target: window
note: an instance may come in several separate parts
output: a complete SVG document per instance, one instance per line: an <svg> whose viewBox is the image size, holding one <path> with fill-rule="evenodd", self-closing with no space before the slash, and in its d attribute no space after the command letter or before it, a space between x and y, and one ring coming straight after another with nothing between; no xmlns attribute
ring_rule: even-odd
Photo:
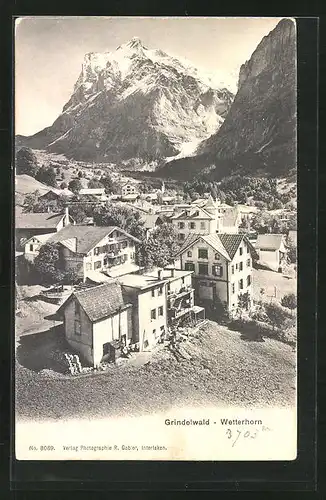
<svg viewBox="0 0 326 500"><path fill-rule="evenodd" d="M102 265L101 261L95 261L94 264L94 270L98 269L102 267Z"/></svg>
<svg viewBox="0 0 326 500"><path fill-rule="evenodd" d="M198 258L203 259L208 259L208 250L206 249L198 249Z"/></svg>
<svg viewBox="0 0 326 500"><path fill-rule="evenodd" d="M185 223L183 222L179 222L178 225L179 229L183 229L185 227Z"/></svg>
<svg viewBox="0 0 326 500"><path fill-rule="evenodd" d="M223 276L223 269L222 265L218 265L220 264L217 265L213 265L212 268L212 273L214 276L221 277Z"/></svg>
<svg viewBox="0 0 326 500"><path fill-rule="evenodd" d="M187 257L190 257L191 259L192 255L192 251L188 251L187 253Z"/></svg>
<svg viewBox="0 0 326 500"><path fill-rule="evenodd" d="M199 274L204 275L208 275L208 264L199 264Z"/></svg>
<svg viewBox="0 0 326 500"><path fill-rule="evenodd" d="M243 288L243 280L242 278L239 282L239 289L242 290Z"/></svg>
<svg viewBox="0 0 326 500"><path fill-rule="evenodd" d="M128 254L124 254L123 257L125 263L128 259Z"/></svg>
<svg viewBox="0 0 326 500"><path fill-rule="evenodd" d="M195 229L196 228L196 224L194 222L190 222L189 227L191 229Z"/></svg>
<svg viewBox="0 0 326 500"><path fill-rule="evenodd" d="M94 255L99 255L99 247L95 247L94 250Z"/></svg>
<svg viewBox="0 0 326 500"><path fill-rule="evenodd" d="M249 246L247 244L247 252L249 255L250 250Z"/></svg>
<svg viewBox="0 0 326 500"><path fill-rule="evenodd" d="M158 295L163 295L163 286L160 286L158 290Z"/></svg>
<svg viewBox="0 0 326 500"><path fill-rule="evenodd" d="M186 262L185 265L185 270L188 271L195 271L195 267L194 263L190 262Z"/></svg>
<svg viewBox="0 0 326 500"><path fill-rule="evenodd" d="M103 265L106 266L108 265L108 260L105 256L103 260Z"/></svg>
<svg viewBox="0 0 326 500"><path fill-rule="evenodd" d="M153 329L153 336L156 337L156 329Z"/></svg>
<svg viewBox="0 0 326 500"><path fill-rule="evenodd" d="M156 309L152 309L151 312L151 320L155 320L156 318Z"/></svg>
<svg viewBox="0 0 326 500"><path fill-rule="evenodd" d="M239 251L240 253L240 257L243 253L243 249L244 248L240 247Z"/></svg>
<svg viewBox="0 0 326 500"><path fill-rule="evenodd" d="M201 229L205 229L206 227L205 222L203 221L201 222L200 223L200 227Z"/></svg>
<svg viewBox="0 0 326 500"><path fill-rule="evenodd" d="M185 234L181 233L180 232L178 236L179 240L184 240L185 238Z"/></svg>
<svg viewBox="0 0 326 500"><path fill-rule="evenodd" d="M232 265L231 268L231 273L234 274L234 265Z"/></svg>
<svg viewBox="0 0 326 500"><path fill-rule="evenodd" d="M31 243L29 246L29 251L32 252L33 252L33 246Z"/></svg>
<svg viewBox="0 0 326 500"><path fill-rule="evenodd" d="M88 271L92 270L92 264L88 262L86 264L86 271Z"/></svg>
<svg viewBox="0 0 326 500"><path fill-rule="evenodd" d="M236 264L236 270L238 270L238 264Z"/></svg>
<svg viewBox="0 0 326 500"><path fill-rule="evenodd" d="M215 253L215 260L220 260L220 255L217 253Z"/></svg>
<svg viewBox="0 0 326 500"><path fill-rule="evenodd" d="M199 284L199 286L204 287L208 286L208 285L207 281L200 281Z"/></svg>
<svg viewBox="0 0 326 500"><path fill-rule="evenodd" d="M247 267L250 267L251 263L251 259L249 258L247 261Z"/></svg>
<svg viewBox="0 0 326 500"><path fill-rule="evenodd" d="M151 292L152 297L155 297L155 289L152 289Z"/></svg>
<svg viewBox="0 0 326 500"><path fill-rule="evenodd" d="M163 306L160 306L158 309L158 316L163 316Z"/></svg>
<svg viewBox="0 0 326 500"><path fill-rule="evenodd" d="M231 288L232 294L236 293L235 292L235 285L236 284L232 283Z"/></svg>
<svg viewBox="0 0 326 500"><path fill-rule="evenodd" d="M242 271L243 269L243 262L240 262L239 265L239 270Z"/></svg>
<svg viewBox="0 0 326 500"><path fill-rule="evenodd" d="M122 248L126 248L128 246L128 242L125 240L124 242L123 240L122 247Z"/></svg>
<svg viewBox="0 0 326 500"><path fill-rule="evenodd" d="M247 277L247 286L250 286L251 284L251 277L249 274Z"/></svg>

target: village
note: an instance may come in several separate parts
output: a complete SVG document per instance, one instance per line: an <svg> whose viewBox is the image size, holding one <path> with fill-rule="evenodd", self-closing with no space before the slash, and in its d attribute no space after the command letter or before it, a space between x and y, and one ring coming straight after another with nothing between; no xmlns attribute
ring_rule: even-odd
<svg viewBox="0 0 326 500"><path fill-rule="evenodd" d="M180 364L194 362L192 348L205 337L213 353L212 341L221 349L224 341L241 342L259 346L262 342L281 345L292 352L296 348L296 229L280 233L253 231L249 222L262 211L255 205L236 203L231 205L207 192L194 199L184 200L170 190L166 194L165 181L160 181L160 187L144 193L139 192L139 183L130 178L119 183L114 194L104 187L80 187L75 193L63 185L60 189L42 184L40 189L25 193L20 206L16 205L16 336L17 362L24 369L34 373L33 377L82 377L111 372L114 365L122 374L126 369L139 370L167 362L167 355ZM16 189L26 181L35 180L26 175L17 175ZM135 215L138 227L118 222ZM286 223L286 210L282 216ZM80 206L84 211L80 218Z"/></svg>

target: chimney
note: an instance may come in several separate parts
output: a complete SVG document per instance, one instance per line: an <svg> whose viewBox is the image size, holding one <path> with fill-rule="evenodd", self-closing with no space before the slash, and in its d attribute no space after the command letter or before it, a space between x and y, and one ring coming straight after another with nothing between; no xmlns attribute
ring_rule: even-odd
<svg viewBox="0 0 326 500"><path fill-rule="evenodd" d="M172 268L171 271L171 277L174 277L175 275L175 268Z"/></svg>
<svg viewBox="0 0 326 500"><path fill-rule="evenodd" d="M163 272L160 268L158 271L158 280L161 281L162 279L162 272Z"/></svg>

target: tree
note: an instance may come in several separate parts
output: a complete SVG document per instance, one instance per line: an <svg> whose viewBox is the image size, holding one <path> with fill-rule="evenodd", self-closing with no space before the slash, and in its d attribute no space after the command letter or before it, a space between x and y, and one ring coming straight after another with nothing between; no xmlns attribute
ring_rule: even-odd
<svg viewBox="0 0 326 500"><path fill-rule="evenodd" d="M115 204L107 203L106 206L97 207L94 211L94 215L93 215L95 224L99 226L116 226L126 231L142 241L145 237L145 232L144 223L139 212L123 205L124 204Z"/></svg>
<svg viewBox="0 0 326 500"><path fill-rule="evenodd" d="M293 293L288 293L282 297L281 302L282 306L287 308L291 310L292 312L297 306L297 298L295 294Z"/></svg>
<svg viewBox="0 0 326 500"><path fill-rule="evenodd" d="M67 189L67 187L68 187L66 182L62 182L60 185L60 189Z"/></svg>
<svg viewBox="0 0 326 500"><path fill-rule="evenodd" d="M17 175L26 174L35 177L39 169L37 158L35 154L31 149L26 147L22 147L16 154L16 171Z"/></svg>
<svg viewBox="0 0 326 500"><path fill-rule="evenodd" d="M78 178L82 178L83 177L83 173L84 172L80 171L78 173Z"/></svg>
<svg viewBox="0 0 326 500"><path fill-rule="evenodd" d="M286 312L283 310L281 306L275 303L267 303L269 304L265 304L265 311L269 321L271 323L273 327L273 331L277 328L281 328L284 324L288 316Z"/></svg>
<svg viewBox="0 0 326 500"><path fill-rule="evenodd" d="M102 185L105 189L105 192L108 194L118 194L119 192L119 185L113 179L109 174L105 174L107 175L101 177L100 180L100 181Z"/></svg>
<svg viewBox="0 0 326 500"><path fill-rule="evenodd" d="M50 186L55 187L56 187L56 174L54 168L50 166L48 167L47 167L43 165L38 171L35 177L38 181Z"/></svg>
<svg viewBox="0 0 326 500"><path fill-rule="evenodd" d="M59 282L63 279L64 273L62 267L61 259L60 254L60 245L57 243L47 243L41 247L38 254L34 260L34 265L41 278L44 283L48 283Z"/></svg>
<svg viewBox="0 0 326 500"><path fill-rule="evenodd" d="M170 223L163 223L152 231L147 239L140 248L138 254L138 263L147 269L150 269L154 267L164 267L169 264L170 264L180 247L178 240L178 233Z"/></svg>
<svg viewBox="0 0 326 500"><path fill-rule="evenodd" d="M97 179L90 179L88 183L88 188L93 189L98 189L96 188L103 189L104 187L104 185Z"/></svg>
<svg viewBox="0 0 326 500"><path fill-rule="evenodd" d="M238 300L237 313L240 319L242 318L242 315L244 311L248 311L248 310L250 307L251 302L251 298L249 292L245 292L238 295Z"/></svg>
<svg viewBox="0 0 326 500"><path fill-rule="evenodd" d="M70 189L73 193L78 194L81 189L82 189L82 185L80 180L78 179L74 179L70 181L68 185L69 191Z"/></svg>

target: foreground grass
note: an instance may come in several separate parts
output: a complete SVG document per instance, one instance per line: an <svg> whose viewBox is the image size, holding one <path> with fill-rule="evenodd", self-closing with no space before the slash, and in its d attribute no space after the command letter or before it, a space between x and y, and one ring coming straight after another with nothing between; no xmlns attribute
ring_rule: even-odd
<svg viewBox="0 0 326 500"><path fill-rule="evenodd" d="M41 373L36 373L17 364L16 377L16 414L19 419L68 419L66 418L143 414L166 410L172 407L188 405L245 406L265 407L272 406L282 407L295 404L295 354L289 346L270 339L262 343L242 341L238 333L209 321L202 329L183 345L190 358L179 361L168 351L162 348L154 352L150 363L141 367L127 365L121 366L113 366L106 372L75 377L53 376Z"/></svg>

